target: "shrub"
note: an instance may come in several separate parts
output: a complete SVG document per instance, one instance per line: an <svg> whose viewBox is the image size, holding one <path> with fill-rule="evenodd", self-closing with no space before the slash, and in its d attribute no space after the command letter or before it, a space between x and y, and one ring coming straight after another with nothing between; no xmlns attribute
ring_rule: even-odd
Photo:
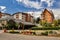
<svg viewBox="0 0 60 40"><path fill-rule="evenodd" d="M53 34L53 31L49 31L50 34Z"/></svg>
<svg viewBox="0 0 60 40"><path fill-rule="evenodd" d="M13 31L8 32L11 33L15 33L13 34L18 33L20 32L17 31L11 30Z"/></svg>
<svg viewBox="0 0 60 40"><path fill-rule="evenodd" d="M48 31L41 33L41 35L48 36Z"/></svg>
<svg viewBox="0 0 60 40"><path fill-rule="evenodd" d="M33 31L33 35L36 35L35 31L34 33Z"/></svg>
<svg viewBox="0 0 60 40"><path fill-rule="evenodd" d="M30 29L34 30L59 30L60 28L60 27L35 27Z"/></svg>

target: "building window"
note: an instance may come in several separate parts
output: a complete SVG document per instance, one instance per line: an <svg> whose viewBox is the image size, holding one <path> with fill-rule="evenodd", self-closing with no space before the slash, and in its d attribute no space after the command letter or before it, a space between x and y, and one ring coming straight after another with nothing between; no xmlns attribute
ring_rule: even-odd
<svg viewBox="0 0 60 40"><path fill-rule="evenodd" d="M19 18L19 16L20 15L16 14L16 18Z"/></svg>

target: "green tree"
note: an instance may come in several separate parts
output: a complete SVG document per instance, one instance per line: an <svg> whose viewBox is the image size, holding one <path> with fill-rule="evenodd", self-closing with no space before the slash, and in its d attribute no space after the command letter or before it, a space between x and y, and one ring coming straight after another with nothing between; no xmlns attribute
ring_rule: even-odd
<svg viewBox="0 0 60 40"><path fill-rule="evenodd" d="M44 21L40 21L40 25L45 26L46 22Z"/></svg>
<svg viewBox="0 0 60 40"><path fill-rule="evenodd" d="M40 25L42 25L44 27L52 27L52 24L50 23L45 22L47 21L40 21Z"/></svg>
<svg viewBox="0 0 60 40"><path fill-rule="evenodd" d="M53 23L55 27L58 26L58 20L54 20Z"/></svg>
<svg viewBox="0 0 60 40"><path fill-rule="evenodd" d="M36 23L39 23L40 19L39 17L36 19Z"/></svg>
<svg viewBox="0 0 60 40"><path fill-rule="evenodd" d="M17 27L16 22L15 21L11 19L11 21L10 19L7 23L9 29L13 29L12 28L16 29Z"/></svg>
<svg viewBox="0 0 60 40"><path fill-rule="evenodd" d="M58 25L60 25L60 19L58 19Z"/></svg>

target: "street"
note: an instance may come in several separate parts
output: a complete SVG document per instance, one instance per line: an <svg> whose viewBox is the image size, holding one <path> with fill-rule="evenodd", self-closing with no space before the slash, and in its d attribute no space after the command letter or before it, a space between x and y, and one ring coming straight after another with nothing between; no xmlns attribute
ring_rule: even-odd
<svg viewBox="0 0 60 40"><path fill-rule="evenodd" d="M26 35L20 34L16 34L4 33L0 33L0 40L60 40L60 38L58 37L52 37L42 36L38 36Z"/></svg>

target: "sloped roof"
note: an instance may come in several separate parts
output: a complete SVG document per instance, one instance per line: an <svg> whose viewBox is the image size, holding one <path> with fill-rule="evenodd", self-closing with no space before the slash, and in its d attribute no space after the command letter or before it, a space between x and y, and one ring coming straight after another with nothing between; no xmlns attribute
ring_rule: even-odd
<svg viewBox="0 0 60 40"><path fill-rule="evenodd" d="M13 14L12 15L12 16L16 14L19 14L28 15L28 13L21 12L17 12ZM33 17L30 13L29 15L32 17Z"/></svg>
<svg viewBox="0 0 60 40"><path fill-rule="evenodd" d="M11 14L5 13L0 12L0 13L8 15L9 15Z"/></svg>

